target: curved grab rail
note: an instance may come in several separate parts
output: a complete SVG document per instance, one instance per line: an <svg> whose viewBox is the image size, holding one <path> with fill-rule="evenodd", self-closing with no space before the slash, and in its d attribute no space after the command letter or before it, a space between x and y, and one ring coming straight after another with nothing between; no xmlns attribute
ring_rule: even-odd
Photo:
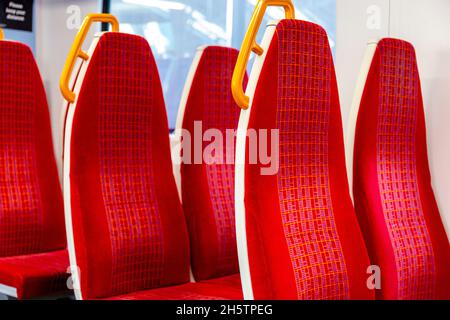
<svg viewBox="0 0 450 320"><path fill-rule="evenodd" d="M295 9L291 0L259 0L254 11L237 60L232 79L232 93L235 101L244 110L248 108L249 104L249 97L245 95L243 88L243 82L245 75L247 65L250 57L251 51L259 55L263 55L263 49L256 42L256 37L266 11L269 6L276 6L283 7L285 11L285 15L286 19L295 19Z"/></svg>
<svg viewBox="0 0 450 320"><path fill-rule="evenodd" d="M60 80L60 89L63 96L68 102L73 103L75 100L75 93L71 90L69 85L70 79L76 60L78 57L84 60L90 59L89 58L88 54L82 50L82 46L87 35L93 22L101 22L108 23L112 25L112 32L119 32L119 23L117 19L113 15L109 14L89 14L85 18L81 27L76 36L66 61L64 66Z"/></svg>

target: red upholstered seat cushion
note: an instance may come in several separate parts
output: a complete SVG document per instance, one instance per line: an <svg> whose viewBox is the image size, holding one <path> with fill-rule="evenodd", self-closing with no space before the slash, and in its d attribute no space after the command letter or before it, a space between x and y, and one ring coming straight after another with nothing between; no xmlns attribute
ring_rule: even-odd
<svg viewBox="0 0 450 320"><path fill-rule="evenodd" d="M15 288L19 299L54 295L66 291L67 268L69 264L65 246L65 234L62 196L54 156L48 107L41 77L31 51L27 46L16 42L0 41L0 179L0 284Z"/></svg>
<svg viewBox="0 0 450 320"><path fill-rule="evenodd" d="M31 51L27 46L16 42L6 41L0 41L0 182L0 257L31 254L56 250L65 249L65 233L62 195L54 157L49 113L44 89L40 75Z"/></svg>
<svg viewBox="0 0 450 320"><path fill-rule="evenodd" d="M321 27L308 22L293 20L282 20L277 26L261 71L253 101L248 128L257 129L279 129L279 171L277 175L263 176L260 170L264 165L248 165L248 145L245 172L245 201L248 253L254 297L258 299L372 299L374 294L366 286L367 275L366 271L370 263L349 194L345 165L342 126L337 86L332 58L326 33Z"/></svg>
<svg viewBox="0 0 450 320"><path fill-rule="evenodd" d="M382 274L382 290L378 292L378 298L387 299L417 299L450 298L450 252L449 243L439 213L433 193L428 163L424 114L421 88L414 49L412 45L404 41L392 39L383 39L379 43L370 69L360 107L356 129L354 161L354 186L355 204L371 257L372 263L380 266Z"/></svg>
<svg viewBox="0 0 450 320"><path fill-rule="evenodd" d="M188 283L183 285L161 288L152 290L142 291L110 298L112 300L242 300L241 288L236 289L236 288L201 282L203 283Z"/></svg>
<svg viewBox="0 0 450 320"><path fill-rule="evenodd" d="M236 295L238 298L236 299L243 299L242 293L242 289L240 276L239 274L235 274L229 276L211 279L209 280L200 281L199 283L204 284L208 284L224 288L227 288L235 291Z"/></svg>
<svg viewBox="0 0 450 320"><path fill-rule="evenodd" d="M183 208L187 218L190 234L192 271L197 281L234 274L239 271L237 255L234 208L234 140L233 131L237 129L239 118L240 110L233 100L231 89L231 80L238 53L236 49L214 46L204 49L191 86L183 118L182 128L188 131L194 140L194 122L201 122L203 133L210 129L215 129L222 134L223 140L213 157L204 159L203 163L181 164L181 183ZM226 144L227 130L231 130L231 146ZM211 142L203 142L202 151L206 149ZM192 140L190 155L194 155L194 141Z"/></svg>
<svg viewBox="0 0 450 320"><path fill-rule="evenodd" d="M67 281L68 275L67 271L69 266L69 259L66 250L56 251L38 254L32 254L21 256L8 257L0 258L0 284L15 288L17 289L17 299L29 299L39 297L49 297L68 292Z"/></svg>
<svg viewBox="0 0 450 320"><path fill-rule="evenodd" d="M189 249L187 231L173 175L169 143L168 125L160 81L156 65L147 41L141 37L119 33L105 33L101 37L90 60L79 93L74 116L70 146L70 171L71 205L74 235L74 245L77 263L80 269L81 291L83 299L98 299L189 282Z"/></svg>

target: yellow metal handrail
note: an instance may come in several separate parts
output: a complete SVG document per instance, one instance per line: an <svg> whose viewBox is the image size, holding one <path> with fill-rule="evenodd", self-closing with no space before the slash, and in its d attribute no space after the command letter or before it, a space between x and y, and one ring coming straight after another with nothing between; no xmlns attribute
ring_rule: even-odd
<svg viewBox="0 0 450 320"><path fill-rule="evenodd" d="M0 40L3 40L4 38L4 34L3 29L0 28Z"/></svg>
<svg viewBox="0 0 450 320"><path fill-rule="evenodd" d="M232 79L232 92L235 102L243 109L247 109L249 105L249 97L245 95L243 88L243 83L249 58L252 51L259 55L263 55L263 49L256 42L256 37L266 11L269 6L276 6L283 7L285 11L285 15L286 19L295 19L295 8L291 0L259 0L255 8L237 60Z"/></svg>
<svg viewBox="0 0 450 320"><path fill-rule="evenodd" d="M90 59L89 58L88 54L82 50L82 46L93 22L102 22L111 24L113 32L119 32L119 23L117 19L113 15L109 14L89 14L85 18L81 27L76 36L71 49L67 58L60 80L60 89L64 98L69 102L72 103L75 101L75 93L71 90L69 86L70 78L74 68L76 60L78 57L84 60Z"/></svg>

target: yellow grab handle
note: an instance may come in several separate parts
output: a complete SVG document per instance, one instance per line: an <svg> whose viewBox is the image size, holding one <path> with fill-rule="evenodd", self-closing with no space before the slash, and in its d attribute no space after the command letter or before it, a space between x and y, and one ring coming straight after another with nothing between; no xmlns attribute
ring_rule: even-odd
<svg viewBox="0 0 450 320"><path fill-rule="evenodd" d="M266 11L269 6L279 6L284 8L286 19L295 19L295 9L291 0L259 0L254 11L238 57L232 79L232 93L235 101L244 110L248 108L249 104L249 97L246 96L243 89L243 83L249 58L252 51L259 55L263 55L263 49L256 42L256 37Z"/></svg>
<svg viewBox="0 0 450 320"><path fill-rule="evenodd" d="M84 20L80 29L77 34L64 66L60 80L60 89L64 98L69 102L72 103L75 101L75 93L71 90L69 86L70 78L74 68L76 60L78 57L84 60L90 59L89 58L88 54L82 50L82 46L87 35L93 22L101 22L108 23L112 25L112 32L119 32L119 22L113 15L109 14L88 14Z"/></svg>
<svg viewBox="0 0 450 320"><path fill-rule="evenodd" d="M0 40L3 40L4 38L4 33L2 29L0 27Z"/></svg>

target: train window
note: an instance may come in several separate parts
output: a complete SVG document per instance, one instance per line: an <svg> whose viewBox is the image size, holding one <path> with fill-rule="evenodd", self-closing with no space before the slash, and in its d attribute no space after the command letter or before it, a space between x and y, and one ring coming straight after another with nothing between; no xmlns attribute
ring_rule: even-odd
<svg viewBox="0 0 450 320"><path fill-rule="evenodd" d="M165 97L170 128L174 128L179 104L185 80L197 47L203 45L225 45L239 48L243 38L257 0L179 0L175 1L163 0L104 0L103 7L119 19L122 31L141 35L145 37L151 46L159 69ZM297 9L297 18L312 21L320 24L326 28L329 35L332 47L334 47L336 18L336 0L296 0L295 4ZM283 17L283 11L278 8L270 8L266 17L266 21L279 19ZM262 29L259 38L264 33Z"/></svg>

